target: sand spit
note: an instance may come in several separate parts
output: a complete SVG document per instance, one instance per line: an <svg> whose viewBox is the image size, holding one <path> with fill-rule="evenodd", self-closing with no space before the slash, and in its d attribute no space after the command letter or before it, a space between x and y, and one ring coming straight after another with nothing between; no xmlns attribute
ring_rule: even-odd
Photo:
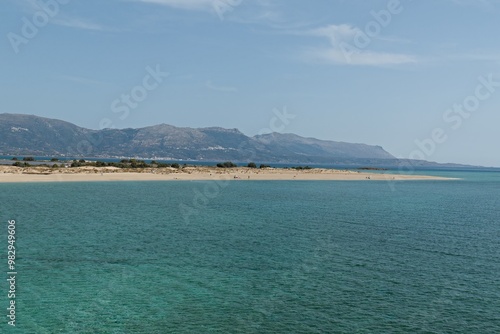
<svg viewBox="0 0 500 334"><path fill-rule="evenodd" d="M396 181L407 180L450 180L450 178L416 175L408 175L400 174L360 172L352 170L340 170L316 168L303 170L276 168L269 168L259 169L242 167L234 168L221 168L201 166L193 167L185 167L180 169L168 168L123 169L112 167L90 167L64 168L29 167L0 166L0 183L11 182L70 182L93 181L139 181L182 180L208 180L229 179L237 181L260 180L361 180L369 181L382 180L392 180Z"/></svg>

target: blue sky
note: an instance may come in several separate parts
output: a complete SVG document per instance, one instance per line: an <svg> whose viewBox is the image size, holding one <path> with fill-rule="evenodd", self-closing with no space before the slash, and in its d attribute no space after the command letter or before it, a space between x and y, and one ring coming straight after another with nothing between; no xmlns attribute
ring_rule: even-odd
<svg viewBox="0 0 500 334"><path fill-rule="evenodd" d="M500 1L492 0L369 0L40 0L3 0L0 6L0 32L2 36L0 51L1 112L34 114L68 121L84 127L96 129L104 127L139 127L162 123L193 127L219 126L239 129L249 136L273 130L323 139L380 145L397 157L494 166L500 166L498 144L500 140L500 49L497 34L500 30Z"/></svg>

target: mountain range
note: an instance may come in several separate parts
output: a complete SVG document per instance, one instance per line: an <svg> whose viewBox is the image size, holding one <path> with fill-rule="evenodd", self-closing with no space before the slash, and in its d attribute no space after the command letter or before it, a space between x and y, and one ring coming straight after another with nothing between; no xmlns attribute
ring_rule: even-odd
<svg viewBox="0 0 500 334"><path fill-rule="evenodd" d="M218 127L198 128L176 127L171 125L163 124L140 128L94 130L83 128L68 122L31 115L0 113L0 154L11 155L63 156L76 157L135 157L171 160L223 161L247 162L251 161L262 162L288 163L331 164L353 164L364 163L373 165L393 164L399 160L379 146L306 138L293 134L272 133L250 137L235 129L227 129Z"/></svg>

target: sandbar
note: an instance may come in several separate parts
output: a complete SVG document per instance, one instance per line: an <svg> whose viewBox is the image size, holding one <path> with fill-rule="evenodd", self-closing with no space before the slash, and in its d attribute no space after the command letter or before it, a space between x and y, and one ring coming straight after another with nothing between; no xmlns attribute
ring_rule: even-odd
<svg viewBox="0 0 500 334"><path fill-rule="evenodd" d="M297 180L318 181L322 180L343 181L355 180L374 181L442 180L454 180L450 178L420 175L399 174L395 172L380 173L362 172L354 170L343 170L316 168L301 170L278 168L268 168L260 169L244 167L230 168L222 168L202 166L179 168L156 168L124 169L113 167L85 167L67 168L29 167L0 166L0 183L17 182L76 182L99 181L172 181L179 180L196 181L225 180L244 181L267 180Z"/></svg>

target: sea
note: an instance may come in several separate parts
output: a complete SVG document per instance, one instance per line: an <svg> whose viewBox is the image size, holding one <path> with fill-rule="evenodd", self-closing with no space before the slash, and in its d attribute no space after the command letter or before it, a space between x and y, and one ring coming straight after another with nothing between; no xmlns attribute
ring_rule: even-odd
<svg viewBox="0 0 500 334"><path fill-rule="evenodd" d="M428 170L417 173L452 177L456 179L444 181L251 181L244 180L190 181L28 183L0 184L0 246L4 259L0 263L4 278L0 286L0 333L393 333L500 333L500 171L436 171ZM8 268L7 253L9 244L15 246L14 268ZM15 323L9 318L12 299L15 303ZM15 243L9 243L9 235L15 235ZM8 293L14 286L15 298Z"/></svg>

